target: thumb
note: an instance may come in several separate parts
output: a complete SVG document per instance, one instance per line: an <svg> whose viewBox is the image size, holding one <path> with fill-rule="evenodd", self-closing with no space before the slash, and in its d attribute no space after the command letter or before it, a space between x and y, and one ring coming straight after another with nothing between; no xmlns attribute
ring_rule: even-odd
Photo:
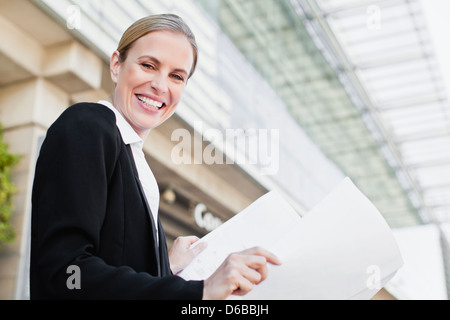
<svg viewBox="0 0 450 320"><path fill-rule="evenodd" d="M206 250L207 244L208 246L207 242L201 242L199 243L191 249L191 253L192 252L194 256L196 256L201 253L205 248Z"/></svg>

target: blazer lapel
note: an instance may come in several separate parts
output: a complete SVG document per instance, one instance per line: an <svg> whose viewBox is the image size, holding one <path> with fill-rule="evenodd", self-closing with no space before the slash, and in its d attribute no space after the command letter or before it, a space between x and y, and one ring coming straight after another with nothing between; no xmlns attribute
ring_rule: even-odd
<svg viewBox="0 0 450 320"><path fill-rule="evenodd" d="M168 256L167 242L166 241L165 233L162 226L161 222L158 215L158 221L159 243L159 251L161 270L161 275L164 276L172 275L172 273L170 267L170 262Z"/></svg>
<svg viewBox="0 0 450 320"><path fill-rule="evenodd" d="M161 264L160 255L159 251L157 238L158 236L157 232L156 223L154 220L153 215L150 208L141 183L139 177L134 159L131 149L131 145L126 145L128 157L132 166L136 182L140 191L141 197L144 201L147 212L147 215L150 220L153 232L152 233L153 238L157 264L158 276L161 276ZM158 229L162 228L160 225Z"/></svg>

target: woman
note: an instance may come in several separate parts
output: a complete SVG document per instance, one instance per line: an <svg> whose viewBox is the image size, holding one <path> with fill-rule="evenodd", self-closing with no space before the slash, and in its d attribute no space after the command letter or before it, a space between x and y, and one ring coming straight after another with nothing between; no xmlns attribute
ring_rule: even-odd
<svg viewBox="0 0 450 320"><path fill-rule="evenodd" d="M30 292L32 299L223 299L232 294L244 294L267 276L267 262L278 264L277 258L259 247L230 255L211 277L203 281L185 281L176 275L202 250L202 246L190 247L197 237L183 237L176 240L169 255L163 229L158 216L159 191L154 177L144 158L142 146L149 132L169 118L175 111L185 87L197 64L197 47L194 36L188 27L178 16L165 14L143 18L126 30L110 62L111 76L115 86L111 102L81 103L69 107L49 129L37 161L32 200L32 226Z"/></svg>

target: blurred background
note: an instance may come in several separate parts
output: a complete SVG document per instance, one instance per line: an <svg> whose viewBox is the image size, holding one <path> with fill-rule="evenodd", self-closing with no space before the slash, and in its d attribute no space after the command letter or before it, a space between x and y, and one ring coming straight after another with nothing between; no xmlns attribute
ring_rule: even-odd
<svg viewBox="0 0 450 320"><path fill-rule="evenodd" d="M15 187L10 217L0 219L0 232L10 227L15 232L0 244L0 299L28 299L28 265L31 190L36 158L47 129L64 109L75 102L107 99L112 91L109 69L109 59L125 29L134 21L149 14L172 13L180 15L194 31L200 50L198 69L188 84L176 114L162 126L152 131L144 146L147 159L158 181L161 192L161 217L170 245L178 235L196 234L201 237L234 215L269 190L278 189L301 215L305 214L347 175L375 205L391 227L398 242L405 264L375 299L424 300L447 300L450 289L450 109L448 95L450 87L450 47L448 39L450 3L444 0L107 0L0 0L0 121L8 153L20 156L8 175ZM181 127L191 134L193 147L184 164L173 161L173 150L181 140L173 139L173 132ZM202 157L212 144L217 155L231 159L226 163L208 163Z"/></svg>

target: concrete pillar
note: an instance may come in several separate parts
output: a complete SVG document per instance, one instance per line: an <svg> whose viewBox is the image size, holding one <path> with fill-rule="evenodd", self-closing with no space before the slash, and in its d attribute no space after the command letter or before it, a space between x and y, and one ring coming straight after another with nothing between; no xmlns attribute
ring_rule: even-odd
<svg viewBox="0 0 450 320"><path fill-rule="evenodd" d="M21 156L20 161L12 170L12 179L17 188L17 192L14 196L14 211L11 219L16 235L15 241L3 246L0 251L0 299L26 299L26 283L28 279L28 272L27 268L31 206L31 194L35 165L40 145L47 129L70 104L81 101L94 101L107 98L112 90L112 84L109 74L109 67L99 56L76 40L69 32L28 0L0 1L0 120L4 133L4 139L9 145L10 152Z"/></svg>
<svg viewBox="0 0 450 320"><path fill-rule="evenodd" d="M93 89L100 89L102 81L102 71L103 63L101 59L92 52L77 42L72 41L53 46L47 49L46 55L43 64L43 76L65 91L71 94Z"/></svg>
<svg viewBox="0 0 450 320"><path fill-rule="evenodd" d="M5 245L0 254L0 299L13 299L18 283L17 278L26 279L26 276L18 277L19 273L26 274L24 262L27 260L28 230L31 207L31 192L34 169L38 148L38 138L44 136L48 127L68 105L69 95L59 88L42 78L35 79L17 83L0 88L0 121L3 126L5 142L9 144L9 151L21 157L19 164L12 169L12 179L18 191L14 196L14 210L11 222L16 233L16 238L13 243Z"/></svg>

